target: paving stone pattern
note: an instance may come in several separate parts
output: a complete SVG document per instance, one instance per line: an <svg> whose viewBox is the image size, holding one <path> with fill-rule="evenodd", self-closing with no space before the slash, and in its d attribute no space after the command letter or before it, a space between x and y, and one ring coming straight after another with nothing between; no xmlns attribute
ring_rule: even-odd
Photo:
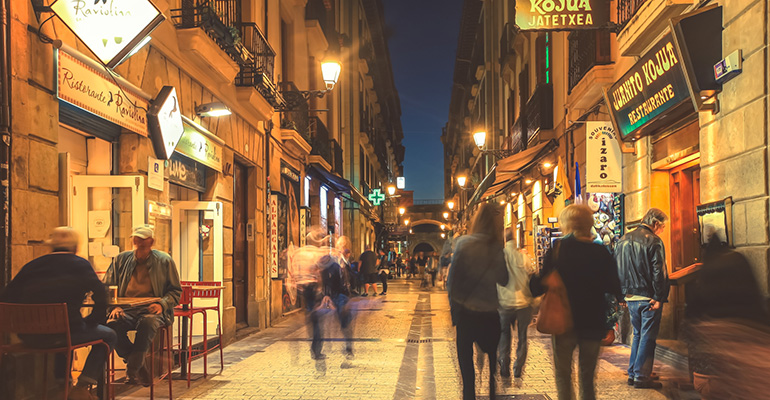
<svg viewBox="0 0 770 400"><path fill-rule="evenodd" d="M209 368L215 374L206 379L198 379L189 390L175 383L175 397L183 399L372 399L461 399L460 378L446 292L439 289L419 289L419 282L400 279L391 284L387 296L356 297L351 302L354 312L355 360L346 360L343 353L344 341L335 315L331 312L323 318L326 360L311 360L309 337L303 314L297 313L278 326L256 334L225 349L226 368L220 375L217 368ZM655 365L664 382L664 389L659 391L634 389L626 385L625 367L629 351L625 346L617 345L603 350L597 371L598 394L600 399L698 399L693 393L677 391L671 380L682 379L682 373L660 364ZM549 338L538 333L530 326L530 351L521 389L514 387L511 381L498 379L498 399L536 400L543 399L557 399L551 362ZM479 399L487 399L488 368L477 363L477 387ZM209 365L218 367L218 354L209 358ZM141 392L135 392L134 396L141 399ZM166 395L165 389L156 394Z"/></svg>

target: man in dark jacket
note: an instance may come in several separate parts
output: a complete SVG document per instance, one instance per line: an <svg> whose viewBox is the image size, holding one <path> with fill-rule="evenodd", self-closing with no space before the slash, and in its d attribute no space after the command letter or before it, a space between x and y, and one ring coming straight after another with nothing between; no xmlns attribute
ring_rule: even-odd
<svg viewBox="0 0 770 400"><path fill-rule="evenodd" d="M664 212L652 207L646 213L639 227L623 236L616 246L615 255L621 284L628 306L633 332L633 339L628 371L628 384L638 388L661 388L661 384L652 380L651 376L657 337L659 331L662 312L662 304L667 301L669 290L668 274L666 265L664 244L658 235L662 232L668 219Z"/></svg>
<svg viewBox="0 0 770 400"><path fill-rule="evenodd" d="M0 301L14 303L25 303L42 304L63 303L67 304L72 344L77 344L103 339L112 349L117 341L115 331L99 323L105 319L107 303L106 288L99 279L88 261L76 255L79 240L76 232L71 227L59 227L54 229L48 244L52 246L53 252L33 260L26 264L9 284L0 296ZM96 399L88 392L87 387L96 384L98 378L102 375L109 350L103 346L92 346L78 381L78 385L69 392L69 399ZM25 335L22 339L30 346L38 347L63 346L65 343L58 343L47 335L35 336ZM93 292L94 310L86 319L82 318L80 310L87 292ZM55 374L58 378L65 379L69 377L65 359L63 355L56 357Z"/></svg>
<svg viewBox="0 0 770 400"><path fill-rule="evenodd" d="M377 296L377 282L379 281L379 277L377 269L378 259L376 254L372 251L370 246L366 244L365 250L360 256L359 260L360 262L359 273L363 275L364 291L362 295L364 297L368 296L369 287L372 286L374 290L374 295Z"/></svg>

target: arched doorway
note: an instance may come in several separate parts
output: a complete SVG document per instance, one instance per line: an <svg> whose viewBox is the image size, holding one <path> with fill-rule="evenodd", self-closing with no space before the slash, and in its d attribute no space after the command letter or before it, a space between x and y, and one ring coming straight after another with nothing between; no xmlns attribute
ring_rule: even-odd
<svg viewBox="0 0 770 400"><path fill-rule="evenodd" d="M421 242L415 246L413 250L413 254L420 252L423 252L428 253L436 251L432 245L426 242Z"/></svg>

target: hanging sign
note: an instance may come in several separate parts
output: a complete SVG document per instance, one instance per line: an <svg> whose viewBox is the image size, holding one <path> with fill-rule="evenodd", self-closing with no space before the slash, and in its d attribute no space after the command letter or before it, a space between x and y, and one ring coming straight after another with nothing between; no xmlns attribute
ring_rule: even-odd
<svg viewBox="0 0 770 400"><path fill-rule="evenodd" d="M279 276L278 269L278 195L270 195L270 219L269 223L270 229L270 277L276 280Z"/></svg>
<svg viewBox="0 0 770 400"><path fill-rule="evenodd" d="M309 207L304 206L299 209L300 222L300 226L299 241L301 247L306 245L307 239L306 241L307 231L307 222L309 218L309 214L310 210Z"/></svg>
<svg viewBox="0 0 770 400"><path fill-rule="evenodd" d="M516 0L516 24L522 31L533 30L561 30L594 29L608 26L609 20L609 8L610 2L606 0Z"/></svg>
<svg viewBox="0 0 770 400"><path fill-rule="evenodd" d="M399 178L398 176L396 181L397 185L397 189L401 190L405 189L405 177L401 176Z"/></svg>
<svg viewBox="0 0 770 400"><path fill-rule="evenodd" d="M148 137L148 128L146 111L149 107L149 102L129 87L121 87L116 84L115 80L106 75L105 71L95 69L63 51L57 51L57 75L58 80L57 91L57 97L62 100L127 129Z"/></svg>
<svg viewBox="0 0 770 400"><path fill-rule="evenodd" d="M165 18L156 6L150 0L56 0L51 4L50 8L61 20L97 57L102 63L111 68L117 65L131 53Z"/></svg>
<svg viewBox="0 0 770 400"><path fill-rule="evenodd" d="M647 53L618 81L610 87L606 94L606 101L610 106L610 113L622 139L638 138L641 134L640 129L684 101L690 99L690 92L672 36L669 32Z"/></svg>
<svg viewBox="0 0 770 400"><path fill-rule="evenodd" d="M586 126L586 192L601 193L622 193L622 154L616 133L610 121L587 121Z"/></svg>
<svg viewBox="0 0 770 400"><path fill-rule="evenodd" d="M382 193L380 189L376 188L377 189L372 189L370 194L368 196L369 201L375 206L379 206L385 199L385 197L384 193Z"/></svg>
<svg viewBox="0 0 770 400"><path fill-rule="evenodd" d="M166 160L170 158L180 139L184 132L184 126L182 118L181 109L176 91L173 86L164 86L152 104L147 114L152 141L156 156L161 159Z"/></svg>
<svg viewBox="0 0 770 400"><path fill-rule="evenodd" d="M213 169L219 172L222 172L223 147L212 140L208 138L194 127L186 123L184 125L184 132L176 147L176 151Z"/></svg>

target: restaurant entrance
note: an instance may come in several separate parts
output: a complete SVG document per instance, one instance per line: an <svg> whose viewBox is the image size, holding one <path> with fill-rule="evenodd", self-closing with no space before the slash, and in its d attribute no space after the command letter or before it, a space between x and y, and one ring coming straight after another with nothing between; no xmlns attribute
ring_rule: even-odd
<svg viewBox="0 0 770 400"><path fill-rule="evenodd" d="M221 202L191 201L172 201L171 229L172 247L172 256L179 271L180 281L223 281L223 207ZM215 313L209 310L207 332L216 332L218 321ZM194 318L193 323L193 336L202 335L203 329L202 318ZM216 299L195 299L195 306L216 306ZM220 307L223 308L222 296L220 291Z"/></svg>

